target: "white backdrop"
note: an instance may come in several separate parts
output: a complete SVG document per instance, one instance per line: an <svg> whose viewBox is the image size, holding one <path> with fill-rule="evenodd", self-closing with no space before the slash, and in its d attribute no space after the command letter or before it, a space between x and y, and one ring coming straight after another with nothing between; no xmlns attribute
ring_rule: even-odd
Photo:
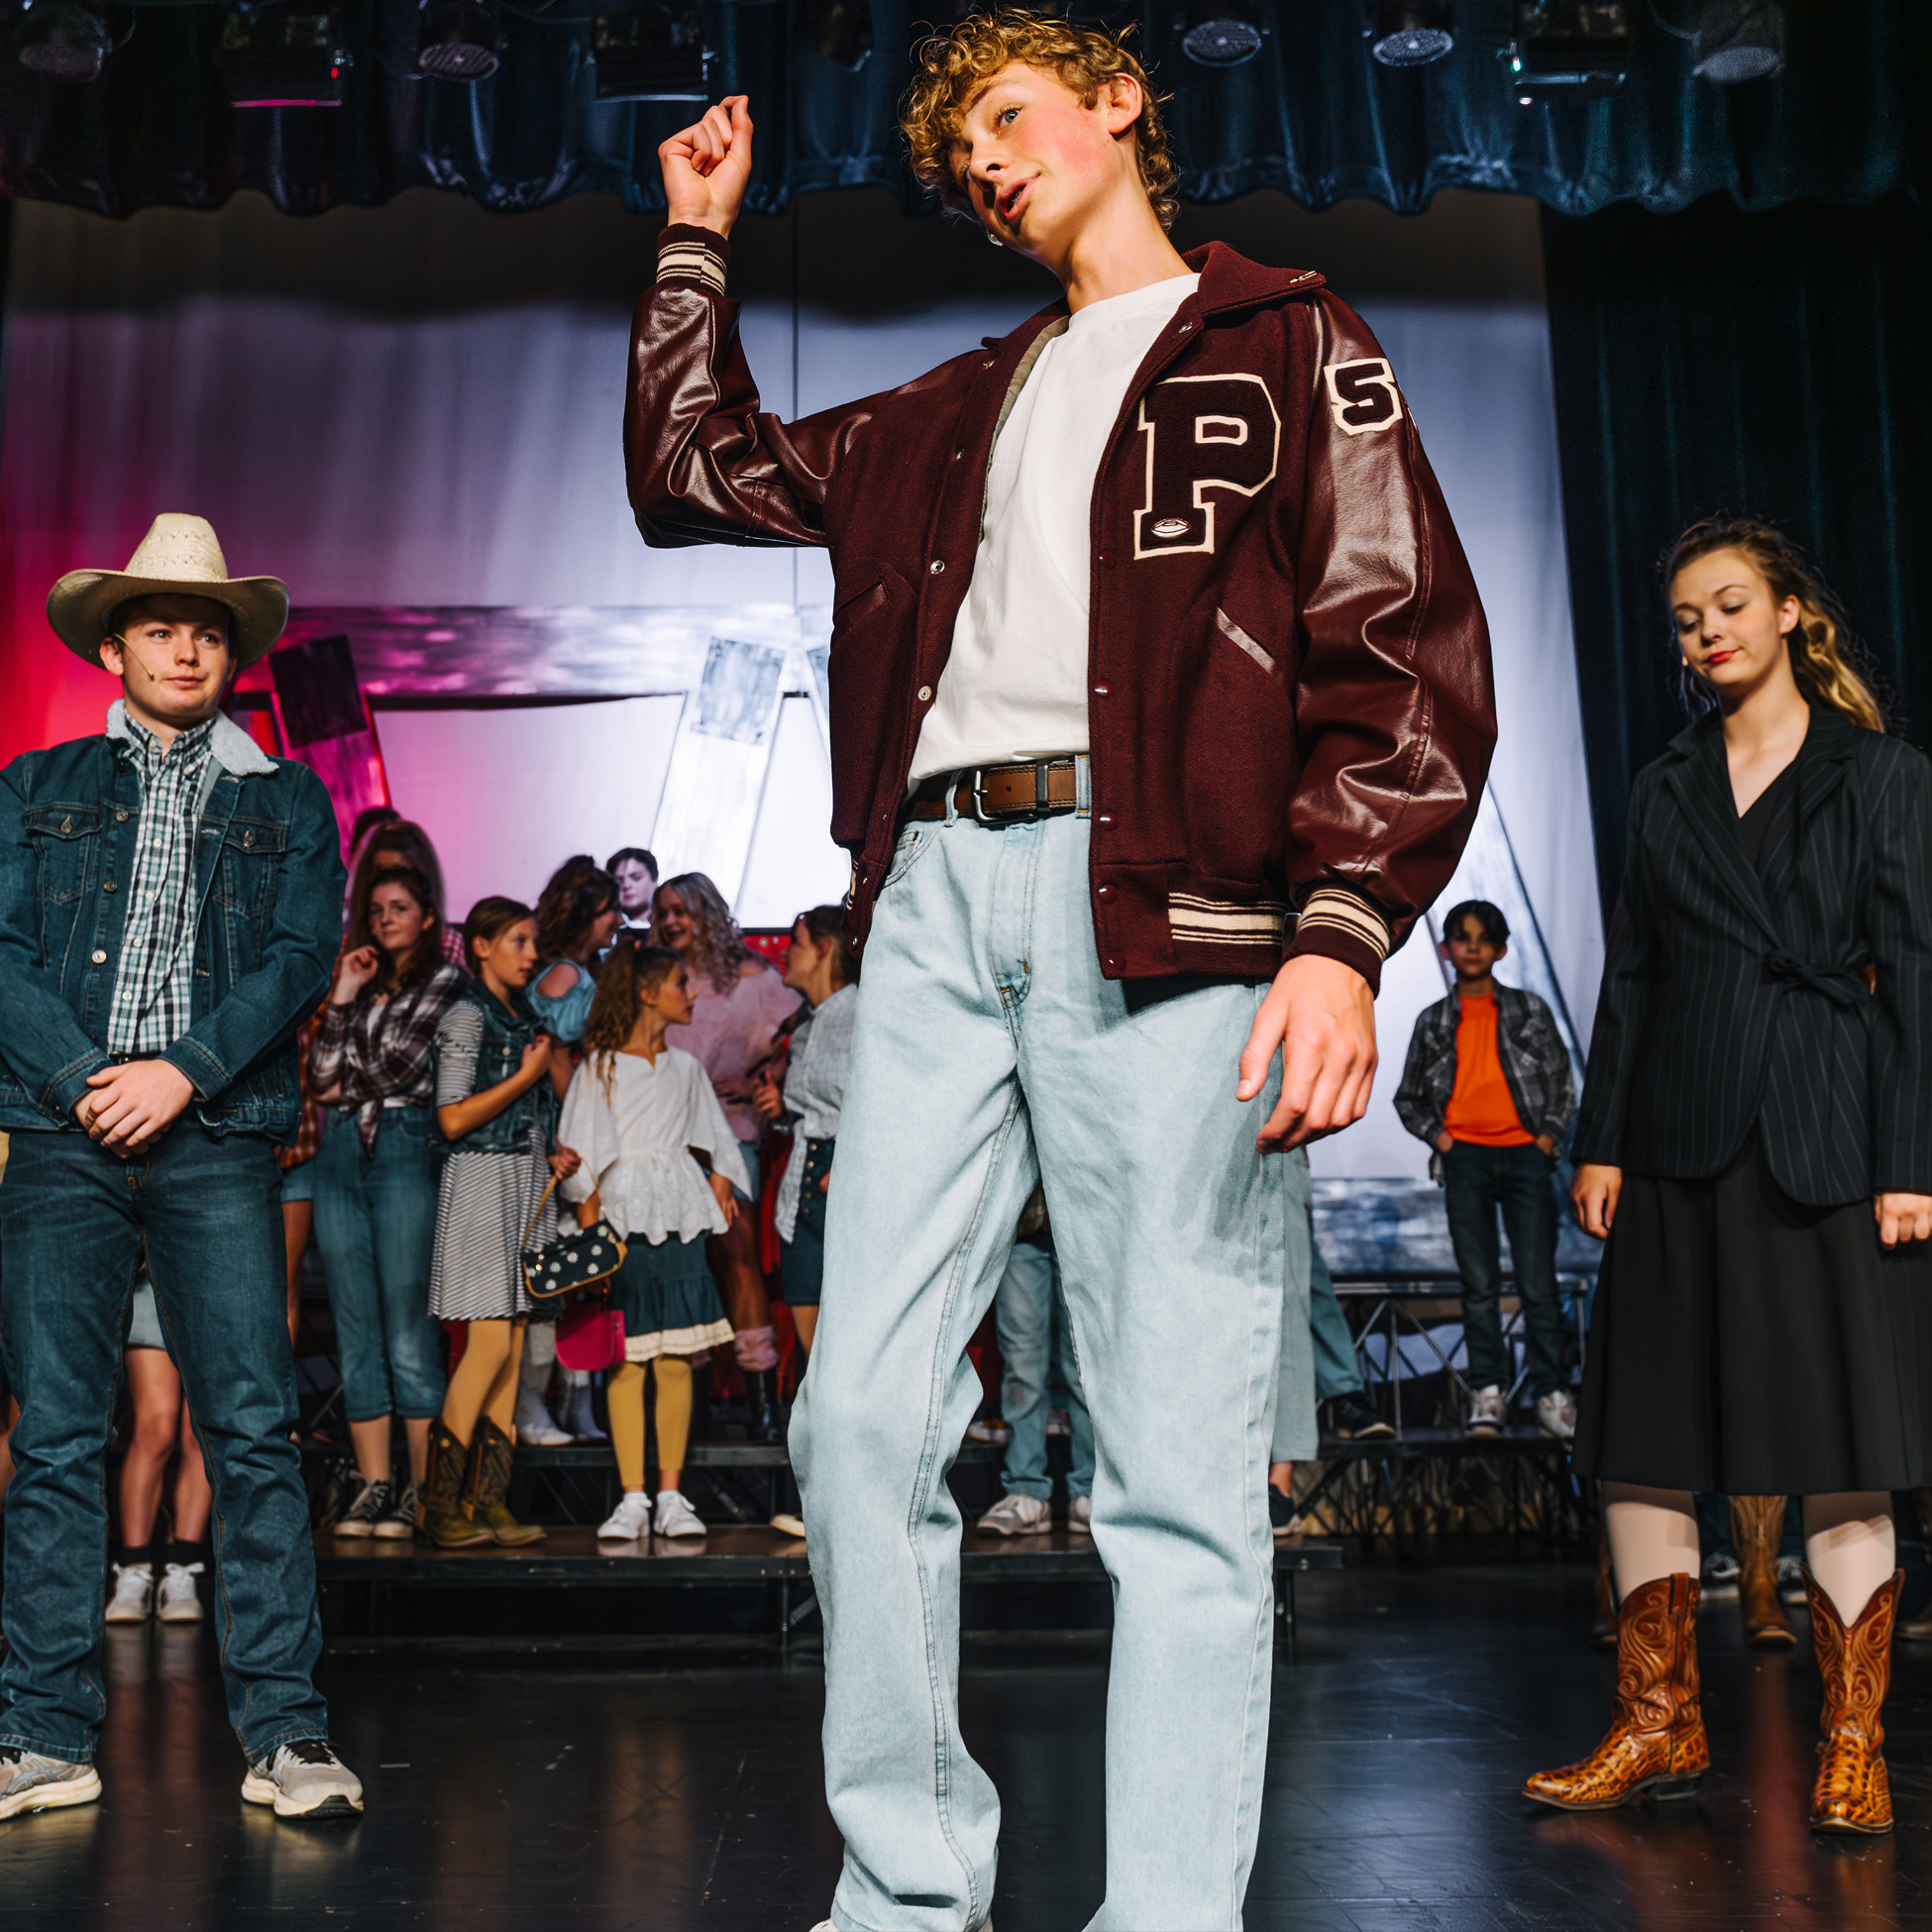
<svg viewBox="0 0 1932 1932"><path fill-rule="evenodd" d="M236 572L271 571L288 579L297 605L710 606L723 637L746 606L792 607L797 635L822 634L830 574L817 554L704 547L651 552L638 541L626 503L619 437L628 317L614 307L549 303L395 318L313 302L202 293L142 309L91 308L48 296L59 274L42 261L31 277L39 295L10 315L4 452L0 456L0 590L15 633L36 629L48 583L71 567L123 563L158 508L192 509L214 520ZM1568 613L1547 334L1542 309L1519 302L1368 301L1361 304L1392 358L1477 576L1493 627L1503 736L1492 788L1558 985L1586 1036L1602 951ZM454 908L484 890L531 892L568 852L655 843L684 702L611 656L582 689L637 696L622 704L376 713L397 805L429 825L448 861ZM744 339L770 407L790 414L893 383L1013 325L1033 301L942 302L868 321L775 302L747 309ZM718 803L746 818L750 847L735 858L737 905L746 923L775 924L843 889L847 865L825 837L828 780L807 683L793 671L746 797ZM1385 1066L1370 1119L1316 1153L1323 1175L1421 1175L1425 1152L1398 1127L1388 1104L1416 1012L1443 990L1429 946L1415 943L1390 964L1379 1012ZM705 856L692 810L680 805L663 860L675 867ZM40 215L17 224L16 253L49 231Z"/></svg>

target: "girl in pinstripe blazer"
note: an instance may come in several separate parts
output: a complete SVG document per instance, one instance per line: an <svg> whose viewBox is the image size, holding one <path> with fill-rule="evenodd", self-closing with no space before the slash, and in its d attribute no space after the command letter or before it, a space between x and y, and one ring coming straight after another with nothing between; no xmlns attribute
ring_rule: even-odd
<svg viewBox="0 0 1932 1932"><path fill-rule="evenodd" d="M1574 1150L1573 1202L1584 1230L1606 1239L1573 1465L1601 1479L1621 1609L1617 1720L1588 1759L1529 1779L1527 1795L1568 1809L1600 1808L1639 1794L1688 1796L1709 1760L1696 1692L1697 1537L1691 1492L1803 1496L1814 1643L1825 1683L1824 1746L1810 1812L1814 1830L1882 1833L1892 1824L1879 1722L1898 1591L1889 1492L1932 1480L1932 763L1883 731L1873 695L1848 658L1845 617L1796 549L1771 526L1738 517L1692 527L1666 567L1673 623L1686 670L1716 704L1636 780L1625 878L1613 923Z"/></svg>

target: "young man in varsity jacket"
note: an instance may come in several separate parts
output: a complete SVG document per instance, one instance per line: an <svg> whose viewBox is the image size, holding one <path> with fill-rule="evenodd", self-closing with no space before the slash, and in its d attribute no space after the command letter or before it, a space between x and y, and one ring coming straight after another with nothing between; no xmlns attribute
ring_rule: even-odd
<svg viewBox="0 0 1932 1932"><path fill-rule="evenodd" d="M327 1710L311 1679L321 1641L285 1310L281 1184L274 1143L293 1135L300 1102L293 1035L324 993L338 940L344 877L334 811L323 785L301 765L268 757L218 708L234 672L267 653L286 622L287 589L277 578L230 579L214 531L199 517L163 514L124 570L71 572L49 593L48 620L67 647L120 682L104 733L22 755L0 772L0 1123L11 1148L0 1196L0 1350L23 1411L11 1439L16 1470L6 1501L5 1659L0 1664L0 1818L100 1797L93 1761L104 1707L101 1662L106 1530L102 1472L137 1262L144 1258L213 1482L219 1641L229 1710L248 1763L241 1795L285 1817L360 1812L363 1786L327 1745Z"/></svg>
<svg viewBox="0 0 1932 1932"><path fill-rule="evenodd" d="M979 1932L994 1898L998 1798L960 1739L956 1694L960 1517L943 1479L979 1399L965 1346L990 1302L1036 1175L1048 1197L1098 1444L1092 1533L1117 1589L1107 1752L1107 1895L1095 1925L1135 1932L1237 1926L1256 1836L1271 1670L1270 1532L1264 1491L1284 1285L1284 1150L1359 1118L1375 1066L1372 1003L1382 960L1449 876L1469 826L1494 735L1486 633L1474 587L1386 360L1318 274L1263 268L1215 245L1184 261L1163 230L1173 172L1145 74L1109 35L1009 11L972 18L927 47L904 115L916 169L996 240L1055 271L1067 300L905 386L791 425L762 412L726 291L727 241L752 161L747 103L730 99L660 149L670 205L657 281L638 305L625 428L631 498L646 541L824 544L837 575L829 665L835 838L853 854L849 924L866 962L827 1231L825 1306L792 1436L826 1634L828 1796L847 1849L828 1923L839 1932Z"/></svg>

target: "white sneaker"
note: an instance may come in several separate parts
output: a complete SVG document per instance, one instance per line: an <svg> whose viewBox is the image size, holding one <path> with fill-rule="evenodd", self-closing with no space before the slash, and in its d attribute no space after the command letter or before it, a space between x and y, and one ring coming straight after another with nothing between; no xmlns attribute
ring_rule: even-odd
<svg viewBox="0 0 1932 1932"><path fill-rule="evenodd" d="M1069 1529L1090 1533L1092 1517L1092 1500L1090 1494L1071 1497L1069 1504Z"/></svg>
<svg viewBox="0 0 1932 1932"><path fill-rule="evenodd" d="M1567 1390L1559 1389L1539 1396L1536 1406L1537 1424L1544 1434L1565 1443L1573 1441L1576 1427L1576 1411L1573 1399Z"/></svg>
<svg viewBox="0 0 1932 1932"><path fill-rule="evenodd" d="M278 1747L267 1761L249 1766L241 1791L245 1801L272 1806L277 1817L336 1817L359 1813L365 1808L362 1781L339 1759L325 1741L301 1740Z"/></svg>
<svg viewBox="0 0 1932 1932"><path fill-rule="evenodd" d="M514 1414L514 1426L518 1445L532 1447L562 1447L571 1445L575 1439L558 1426L538 1391L526 1385L520 1387Z"/></svg>
<svg viewBox="0 0 1932 1932"><path fill-rule="evenodd" d="M153 1564L137 1563L124 1566L119 1564L113 1566L113 1590L104 1613L104 1621L111 1624L145 1623L153 1612L155 1588Z"/></svg>
<svg viewBox="0 0 1932 1932"><path fill-rule="evenodd" d="M663 1538L696 1538L707 1535L707 1527L680 1491L664 1490L658 1493L655 1512L654 1534Z"/></svg>
<svg viewBox="0 0 1932 1932"><path fill-rule="evenodd" d="M205 1615L195 1579L204 1572L204 1565L198 1562L187 1565L169 1563L165 1565L159 1594L158 1617L163 1623L185 1623L202 1621Z"/></svg>
<svg viewBox="0 0 1932 1932"><path fill-rule="evenodd" d="M1499 1386L1491 1385L1474 1393L1465 1433L1472 1436L1496 1436L1501 1434L1506 1423L1507 1415L1504 1393Z"/></svg>
<svg viewBox="0 0 1932 1932"><path fill-rule="evenodd" d="M24 1813L96 1801L101 1793L100 1779L93 1766L68 1762L13 1748L0 1748L0 1821Z"/></svg>
<svg viewBox="0 0 1932 1932"><path fill-rule="evenodd" d="M1050 1507L1047 1501L1016 1492L1009 1494L979 1519L975 1527L980 1533L1004 1536L1021 1536L1047 1532L1050 1528Z"/></svg>
<svg viewBox="0 0 1932 1932"><path fill-rule="evenodd" d="M625 1493L615 1511L597 1530L597 1540L636 1541L650 1534L652 1515L650 1497L642 1491Z"/></svg>
<svg viewBox="0 0 1932 1932"><path fill-rule="evenodd" d="M1012 1438L1011 1428L1004 1420L997 1418L976 1420L969 1424L966 1434L967 1441L979 1444L1003 1448L1010 1445Z"/></svg>

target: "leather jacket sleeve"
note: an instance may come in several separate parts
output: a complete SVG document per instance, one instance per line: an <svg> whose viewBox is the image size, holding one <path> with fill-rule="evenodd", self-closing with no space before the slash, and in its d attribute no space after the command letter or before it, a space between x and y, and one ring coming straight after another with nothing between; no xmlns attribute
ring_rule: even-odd
<svg viewBox="0 0 1932 1932"><path fill-rule="evenodd" d="M624 425L627 481L636 523L647 545L670 548L703 543L823 546L822 509L831 471L844 447L871 415L867 401L854 402L789 426L763 410L738 335L739 304L722 293L729 245L709 230L676 224L662 232L659 280L640 297L634 316Z"/></svg>
<svg viewBox="0 0 1932 1932"><path fill-rule="evenodd" d="M1305 915L1288 953L1321 952L1360 965L1323 888L1347 888L1376 908L1392 951L1449 882L1473 822L1496 734L1488 633L1474 581L1386 360L1371 333L1345 304L1324 291L1310 305L1318 337L1297 573L1300 668L1294 697L1304 764L1288 811L1288 874ZM1374 933L1364 933L1369 966L1378 970Z"/></svg>

